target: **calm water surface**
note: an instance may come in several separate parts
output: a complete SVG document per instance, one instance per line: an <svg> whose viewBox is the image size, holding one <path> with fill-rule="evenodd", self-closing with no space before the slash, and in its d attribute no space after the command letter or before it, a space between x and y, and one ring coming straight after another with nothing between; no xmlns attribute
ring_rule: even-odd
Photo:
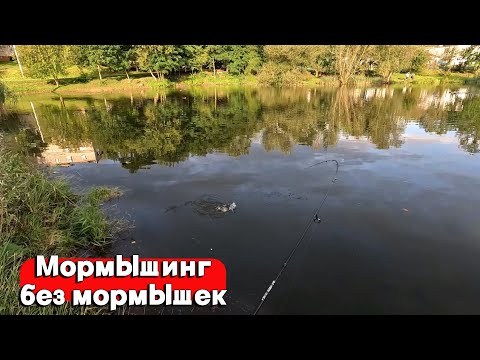
<svg viewBox="0 0 480 360"><path fill-rule="evenodd" d="M333 162L306 169L321 160L336 159L340 164L338 179L321 211L322 223L314 226L298 250L261 310L261 314L447 314L480 313L480 221L478 209L480 197L480 98L477 90L468 88L401 88L330 89L232 89L180 90L150 94L26 97L20 100L3 126L17 131L16 141L11 143L50 165L70 163L74 166L56 168L57 172L71 176L75 185L83 189L93 185L120 186L126 193L113 203L112 212L132 220L136 227L128 236L115 243L113 252L125 255L138 254L142 257L216 257L227 267L228 307L220 309L195 309L193 313L249 314L253 311L325 194L335 170ZM234 201L238 208L222 217L201 216L190 202L209 194L227 203ZM192 314L191 308L173 313ZM39 121L33 117L31 100Z"/></svg>

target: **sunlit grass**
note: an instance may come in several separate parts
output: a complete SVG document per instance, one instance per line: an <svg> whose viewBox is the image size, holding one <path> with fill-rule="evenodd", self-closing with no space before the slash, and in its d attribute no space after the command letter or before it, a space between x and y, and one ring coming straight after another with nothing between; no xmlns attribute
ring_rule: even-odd
<svg viewBox="0 0 480 360"><path fill-rule="evenodd" d="M155 90L174 86L177 84L183 86L241 85L256 86L260 84L265 85L272 81L265 81L264 76L244 75L233 75L220 70L214 77L212 71L196 72L192 74L186 73L177 74L173 73L164 79L155 79L147 72L130 71L128 80L124 72L113 73L105 70L102 73L102 80L99 79L97 70L75 66L68 67L65 75L60 77L60 86L58 87L50 79L36 79L28 78L28 71L23 79L16 61L7 63L0 63L0 77L10 90L18 94L27 93L41 93L55 91L59 93L94 93L120 91L132 91ZM437 71L422 74L415 74L415 80L406 80L405 74L399 73L393 73L391 80L392 84L406 83L414 85L467 84L478 84L479 80L473 74L453 73L447 75ZM292 71L281 75L284 77L282 85L287 86L339 86L338 78L334 75L324 75L317 77L305 71ZM374 76L354 75L351 82L357 86L372 85L380 85L384 83L381 77Z"/></svg>
<svg viewBox="0 0 480 360"><path fill-rule="evenodd" d="M21 266L25 258L22 254L15 251L11 243L3 242L0 245L0 289L2 289L2 295L0 298L0 314L19 315L23 314L34 315L81 315L88 314L92 315L106 313L106 309L88 306L73 306L68 302L60 306L22 306L19 302L19 274Z"/></svg>
<svg viewBox="0 0 480 360"><path fill-rule="evenodd" d="M45 307L24 307L20 305L18 296L19 288L18 272L22 262L30 257L41 255L75 256L81 251L87 250L93 253L99 253L106 250L111 243L116 233L125 227L122 222L108 219L100 207L105 202L122 194L118 188L109 189L101 187L92 189L85 195L76 194L66 179L59 178L51 179L48 174L20 155L0 150L0 286L2 293L0 300L0 313L7 314L39 314L68 313L81 314L100 311L99 309L72 307L68 304L62 307L49 306Z"/></svg>
<svg viewBox="0 0 480 360"><path fill-rule="evenodd" d="M421 74L415 74L414 79L406 79L406 75L402 73L394 73L392 76L392 83L402 83L416 85L431 85L452 84L456 84L460 85L463 84L474 83L476 79L474 75L472 74L452 73L447 76L447 75L441 73Z"/></svg>

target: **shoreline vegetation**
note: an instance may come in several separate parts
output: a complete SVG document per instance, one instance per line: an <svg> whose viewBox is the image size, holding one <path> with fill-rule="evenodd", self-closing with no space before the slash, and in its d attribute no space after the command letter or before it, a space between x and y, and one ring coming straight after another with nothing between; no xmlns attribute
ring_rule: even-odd
<svg viewBox="0 0 480 360"><path fill-rule="evenodd" d="M101 80L87 75L75 67L70 67L65 77L58 79L58 87L55 82L44 79L22 78L16 62L10 63L0 63L0 79L10 91L16 95L53 92L61 94L74 94L79 93L90 94L119 91L148 91L174 87L177 88L219 86L271 86L260 82L257 76L249 75L233 75L223 72L218 72L215 77L212 72L206 71L200 73L175 75L155 80L147 73L134 71L126 78L124 73L105 73ZM396 86L410 86L418 85L435 86L444 84L457 85L480 85L480 80L470 73L453 73L448 76L440 73L430 72L431 73L415 75L415 80L406 80L404 73L393 73L389 85ZM317 77L307 74L294 84L282 86L313 87L338 87L338 77L329 75ZM377 86L386 85L382 77L376 76L354 75L349 83L356 86Z"/></svg>
<svg viewBox="0 0 480 360"><path fill-rule="evenodd" d="M24 261L37 255L82 256L106 255L112 242L128 225L122 220L109 218L103 210L102 205L112 199L121 196L122 192L117 188L93 187L86 193L80 194L74 191L69 181L65 178L54 176L27 157L0 148L0 287L2 291L0 302L0 314L94 314L107 313L107 309L96 307L74 307L68 303L59 307L53 305L25 307L19 303L19 270Z"/></svg>
<svg viewBox="0 0 480 360"><path fill-rule="evenodd" d="M0 78L11 91L18 94L25 93L57 92L61 94L76 93L92 93L129 90L153 90L169 87L214 86L264 86L287 87L348 86L411 85L480 84L480 46L473 45L465 47L449 46L437 48L418 45L20 45L14 47L13 61L0 63Z"/></svg>

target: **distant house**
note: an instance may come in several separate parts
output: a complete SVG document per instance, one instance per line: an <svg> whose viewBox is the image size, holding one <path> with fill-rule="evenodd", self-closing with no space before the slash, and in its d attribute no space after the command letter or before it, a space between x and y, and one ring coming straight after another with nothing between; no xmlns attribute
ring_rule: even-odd
<svg viewBox="0 0 480 360"><path fill-rule="evenodd" d="M11 45L0 45L0 62L5 62L12 61L13 59L14 53L13 46Z"/></svg>
<svg viewBox="0 0 480 360"><path fill-rule="evenodd" d="M449 51L454 50L454 55L451 59L449 65L455 66L464 63L465 59L461 55L462 51L470 47L470 45L440 45L436 46L426 47L427 52L432 56L432 60L436 63L440 65L444 65L445 63L444 56L448 50Z"/></svg>

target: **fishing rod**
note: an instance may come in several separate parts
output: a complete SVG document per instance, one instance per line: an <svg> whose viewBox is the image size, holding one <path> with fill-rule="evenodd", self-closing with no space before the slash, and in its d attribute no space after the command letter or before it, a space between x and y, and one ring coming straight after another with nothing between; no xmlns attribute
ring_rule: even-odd
<svg viewBox="0 0 480 360"><path fill-rule="evenodd" d="M331 182L324 197L319 206L314 213L312 217L310 217L306 226L300 238L290 253L279 272L275 278L267 289L262 298L259 304L253 314L256 315L262 306L269 294L273 287L280 277L290 261L294 254L297 249L302 242L305 236L313 223L320 223L321 219L317 216L319 212L325 203L330 191L337 179L339 164L337 160L326 160L319 162L305 168L306 169L325 163L330 162L336 162L336 168L335 173ZM310 239L312 237L314 232L316 228L313 229Z"/></svg>

